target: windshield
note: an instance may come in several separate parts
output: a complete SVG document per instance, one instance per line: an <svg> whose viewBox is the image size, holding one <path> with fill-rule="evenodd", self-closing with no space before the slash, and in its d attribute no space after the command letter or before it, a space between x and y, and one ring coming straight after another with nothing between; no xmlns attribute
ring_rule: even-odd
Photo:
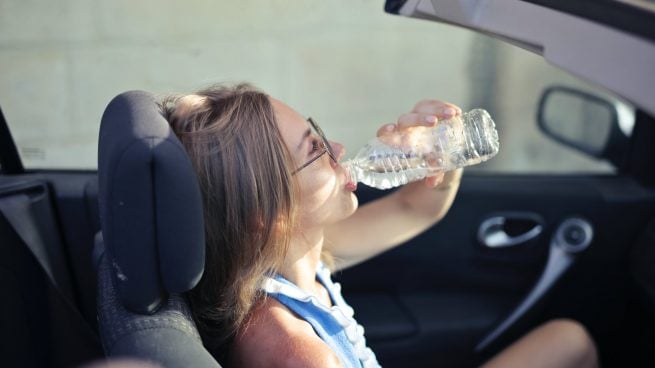
<svg viewBox="0 0 655 368"><path fill-rule="evenodd" d="M422 98L434 98L452 102L467 110L478 107L491 111L501 135L501 152L496 158L474 169L504 172L612 172L611 166L563 148L545 137L536 129L535 114L541 91L551 84L565 84L603 95L608 94L546 64L540 56L458 27L386 15L381 1L303 1L290 8L285 1L208 2L204 1L170 2L134 1L90 2L71 0L40 3L11 0L0 3L0 102L26 168L67 169L96 169L98 127L106 104L118 93L139 88L162 96L172 93L188 93L213 83L248 81L319 121L330 138L343 143L351 155L385 123L393 122Z"/></svg>

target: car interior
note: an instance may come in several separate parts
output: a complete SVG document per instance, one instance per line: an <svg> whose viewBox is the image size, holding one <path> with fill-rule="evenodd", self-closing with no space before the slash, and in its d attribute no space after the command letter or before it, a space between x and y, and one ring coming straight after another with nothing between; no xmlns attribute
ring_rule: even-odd
<svg viewBox="0 0 655 368"><path fill-rule="evenodd" d="M558 317L582 322L598 345L603 367L655 367L655 171L652 163L655 156L655 109L647 77L638 86L618 83L614 90L636 103L632 133L628 136L621 127L622 112L613 101L561 85L544 90L535 119L541 132L562 146L611 164L615 171L606 175L523 174L519 175L467 171L452 209L444 220L405 245L335 275L366 332L367 341L384 367L476 367L534 327ZM6 367L80 367L92 362L129 356L168 367L225 367L204 348L184 294L195 286L202 275L204 264L204 229L200 191L187 155L160 112L155 95L148 91L125 91L109 101L99 124L98 170L30 170L25 168L1 109L0 120L0 284L5 293L0 322L0 350ZM435 16L423 1L387 1L386 11L397 15L445 21L509 37L476 17L467 18L465 0ZM357 192L361 205L389 193L363 186ZM580 109L581 115L557 113L565 103ZM547 1L528 1L520 6L548 6ZM589 133L604 131L597 143L589 138ZM573 126L588 135L577 135L564 128Z"/></svg>

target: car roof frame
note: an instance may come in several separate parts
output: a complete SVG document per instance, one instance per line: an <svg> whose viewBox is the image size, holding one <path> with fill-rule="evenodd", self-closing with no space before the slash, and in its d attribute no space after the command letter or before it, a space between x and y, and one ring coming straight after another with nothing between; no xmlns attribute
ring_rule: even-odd
<svg viewBox="0 0 655 368"><path fill-rule="evenodd" d="M408 0L391 6L387 3L386 10L400 15L451 24L470 29L501 39L543 56L549 63L602 87L624 98L648 113L655 115L655 45L651 39L620 30L613 26L570 14L561 9L555 9L520 0L487 1L471 0Z"/></svg>

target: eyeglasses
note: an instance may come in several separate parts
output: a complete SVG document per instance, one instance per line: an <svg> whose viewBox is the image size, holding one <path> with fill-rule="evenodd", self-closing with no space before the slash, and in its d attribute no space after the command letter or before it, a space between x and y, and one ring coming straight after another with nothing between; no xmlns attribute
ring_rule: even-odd
<svg viewBox="0 0 655 368"><path fill-rule="evenodd" d="M314 133L321 138L321 142L319 142L319 146L315 156L292 172L292 175L294 175L314 162L320 158L327 153L332 160L337 164L337 160L333 150L330 144L322 130L314 121L311 117L307 119Z"/></svg>

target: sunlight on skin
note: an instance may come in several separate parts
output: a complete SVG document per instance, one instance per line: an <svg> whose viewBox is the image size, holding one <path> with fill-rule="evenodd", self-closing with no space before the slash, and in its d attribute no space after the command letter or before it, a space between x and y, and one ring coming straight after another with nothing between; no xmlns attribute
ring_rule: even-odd
<svg viewBox="0 0 655 368"><path fill-rule="evenodd" d="M327 152L295 174L293 180L297 180L298 196L296 203L297 216L295 226L291 230L289 246L282 264L279 269L279 273L302 289L314 295L321 295L322 287L316 282L315 271L320 260L325 239L324 229L326 225L333 224L347 218L355 212L358 204L353 187L349 185L349 178L343 167L331 159ZM274 111L280 133L295 163L294 168L301 166L317 155L316 144L322 138L311 134L310 126L304 117L282 102L271 98ZM334 142L330 142L337 160L341 159L344 153L343 145Z"/></svg>
<svg viewBox="0 0 655 368"><path fill-rule="evenodd" d="M318 210L323 208L336 196L339 189L335 175L323 175L311 177L311 180L304 180L305 178L299 177L300 187L311 189L311 192L302 190L300 201L305 204L303 207L303 212L299 219L302 222L298 225L311 225L302 223L303 219L311 219L311 223L325 223L329 214L324 212L322 213ZM306 183L313 182L318 184L317 186Z"/></svg>
<svg viewBox="0 0 655 368"><path fill-rule="evenodd" d="M299 228L309 228L334 223L347 217L353 213L357 207L357 198L351 191L345 189L348 179L347 174L341 166L332 162L329 156L326 154L299 172L295 176L301 190L299 201ZM311 158L308 154L311 147L311 138L306 139L298 148L303 136L309 125L304 117L281 101L271 98L282 136L294 159L299 165ZM341 144L330 141L338 160L343 157L345 150Z"/></svg>

